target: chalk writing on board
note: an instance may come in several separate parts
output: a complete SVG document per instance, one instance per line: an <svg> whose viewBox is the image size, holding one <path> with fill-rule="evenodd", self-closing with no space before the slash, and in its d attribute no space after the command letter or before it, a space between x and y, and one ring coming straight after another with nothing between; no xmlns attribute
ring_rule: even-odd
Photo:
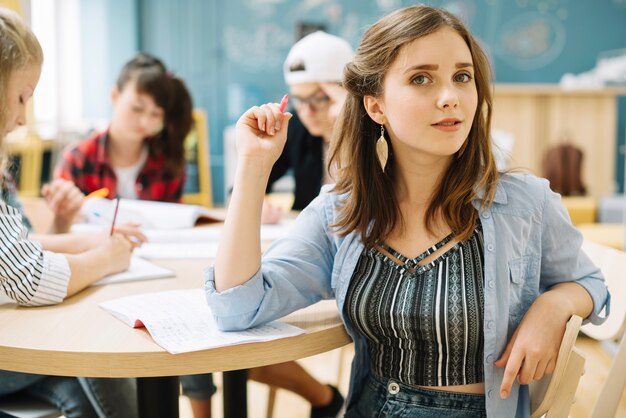
<svg viewBox="0 0 626 418"><path fill-rule="evenodd" d="M225 30L223 41L223 45L229 60L237 65L242 69L247 70L276 72L276 68L282 68L282 63L285 57L284 51L291 47L292 34L281 27L272 23L265 23L252 28L228 26Z"/></svg>
<svg viewBox="0 0 626 418"><path fill-rule="evenodd" d="M544 67L557 59L563 50L566 39L566 32L562 23L551 15L545 15L535 12L529 12L513 18L502 25L498 43L495 49L496 54L506 61L512 66L521 70L532 70Z"/></svg>

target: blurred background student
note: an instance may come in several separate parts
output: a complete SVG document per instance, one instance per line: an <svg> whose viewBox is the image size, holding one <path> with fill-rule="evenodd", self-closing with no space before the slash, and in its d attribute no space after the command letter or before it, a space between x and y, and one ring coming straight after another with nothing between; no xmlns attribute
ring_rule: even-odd
<svg viewBox="0 0 626 418"><path fill-rule="evenodd" d="M27 239L27 229L22 222L23 217L9 180L0 176L3 191L0 205L0 287L6 295L22 306L36 306L57 304L104 276L127 269L134 244L122 234L100 236L93 240L78 240L76 235L58 236L47 244ZM81 417L133 417L137 415L136 395L132 380L122 379L80 379L69 377L44 376L6 371L0 371L0 396L10 396L20 392L26 393L56 407L68 418ZM0 6L0 146L3 145L6 134L26 122L26 104L32 95L39 80L43 59L43 53L38 40L17 14ZM0 154L0 167L4 168L6 156L2 150ZM52 245L57 252L48 251Z"/></svg>
<svg viewBox="0 0 626 418"><path fill-rule="evenodd" d="M183 81L169 72L160 60L146 53L139 53L124 65L111 94L113 113L108 129L96 134L65 151L54 173L57 180L43 187L42 194L55 214L55 232L67 231L81 206L83 195L107 187L109 199L114 197L172 202L181 202L185 177L184 141L192 126L192 98ZM75 193L74 185L81 193Z"/></svg>
<svg viewBox="0 0 626 418"><path fill-rule="evenodd" d="M341 85L344 65L351 61L354 54L350 44L341 38L321 31L317 31L304 37L293 45L283 65L284 77L290 93L289 99L295 111L290 123L285 148L273 167L268 183L267 192L271 192L275 182L292 169L295 183L293 210L302 210L318 195L322 185L332 181L327 169L327 156L332 132L339 112L346 98L346 91Z"/></svg>

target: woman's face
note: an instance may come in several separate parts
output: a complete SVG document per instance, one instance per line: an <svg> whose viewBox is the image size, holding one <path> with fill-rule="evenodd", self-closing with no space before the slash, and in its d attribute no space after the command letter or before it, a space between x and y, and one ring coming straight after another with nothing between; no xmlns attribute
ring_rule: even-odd
<svg viewBox="0 0 626 418"><path fill-rule="evenodd" d="M13 71L9 78L7 89L7 116L5 126L3 130L3 136L15 129L18 126L26 124L26 103L32 96L39 79L41 71L41 65L32 64L24 69L20 69Z"/></svg>
<svg viewBox="0 0 626 418"><path fill-rule="evenodd" d="M116 87L112 92L113 112L111 124L117 132L121 132L127 140L141 141L156 134L162 130L164 122L164 110L156 104L152 96L138 91L134 81L129 81L120 92Z"/></svg>
<svg viewBox="0 0 626 418"><path fill-rule="evenodd" d="M473 62L470 50L461 36L451 28L445 27L431 34L417 39L401 48L398 55L390 67L384 79L384 92L379 103L384 115L384 122L397 158L403 155L416 157L425 162L443 159L447 160L459 150L468 137L477 107L478 97L474 76Z"/></svg>

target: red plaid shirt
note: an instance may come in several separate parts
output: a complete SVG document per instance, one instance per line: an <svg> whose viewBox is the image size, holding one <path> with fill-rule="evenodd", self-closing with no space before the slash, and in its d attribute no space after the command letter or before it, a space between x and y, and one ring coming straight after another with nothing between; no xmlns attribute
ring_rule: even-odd
<svg viewBox="0 0 626 418"><path fill-rule="evenodd" d="M87 194L104 187L108 188L109 192L108 198L117 198L117 178L108 161L106 147L108 139L108 131L104 131L93 136L64 151L62 158L55 170L54 177L73 181L83 193ZM185 178L184 174L177 177L164 172L165 158L164 154L156 155L149 153L148 157L135 182L135 189L139 199L172 202L181 202Z"/></svg>

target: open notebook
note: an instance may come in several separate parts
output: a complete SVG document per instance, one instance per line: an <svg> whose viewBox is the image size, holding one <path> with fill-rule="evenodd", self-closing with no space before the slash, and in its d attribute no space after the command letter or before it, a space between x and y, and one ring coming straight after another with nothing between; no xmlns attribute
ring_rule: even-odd
<svg viewBox="0 0 626 418"><path fill-rule="evenodd" d="M116 220L117 225L131 222L140 224L143 229L166 229L189 228L199 224L224 221L223 215L217 211L211 211L204 207L196 205L140 200L128 199L120 199L119 207ZM86 200L81 209L81 213L89 224L111 225L114 215L116 200L94 197Z"/></svg>
<svg viewBox="0 0 626 418"><path fill-rule="evenodd" d="M268 324L243 331L233 332L227 332L219 331L205 299L205 295L203 289L185 289L135 295L102 302L99 306L128 325L135 328L145 326L156 343L172 354L201 350L243 343L265 341L294 336L304 333L303 329L277 321Z"/></svg>

